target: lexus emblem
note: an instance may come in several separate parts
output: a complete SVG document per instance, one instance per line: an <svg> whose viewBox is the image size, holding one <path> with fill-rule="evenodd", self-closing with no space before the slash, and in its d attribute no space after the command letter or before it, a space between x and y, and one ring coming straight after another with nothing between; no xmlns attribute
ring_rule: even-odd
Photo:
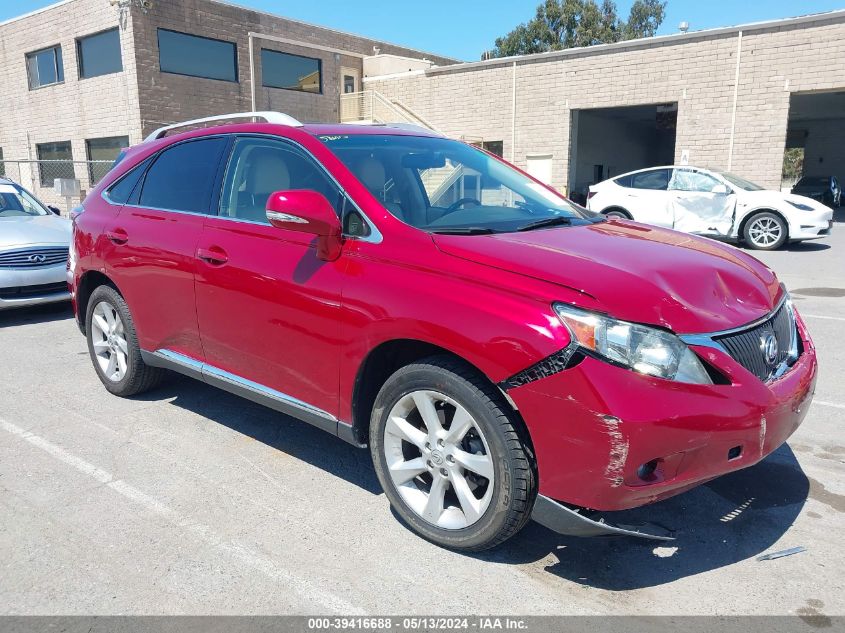
<svg viewBox="0 0 845 633"><path fill-rule="evenodd" d="M769 332L761 338L761 347L766 361L769 365L773 365L777 359L779 348L777 339L773 333Z"/></svg>
<svg viewBox="0 0 845 633"><path fill-rule="evenodd" d="M31 263L44 263L48 257L42 254L32 254L27 257L27 261Z"/></svg>

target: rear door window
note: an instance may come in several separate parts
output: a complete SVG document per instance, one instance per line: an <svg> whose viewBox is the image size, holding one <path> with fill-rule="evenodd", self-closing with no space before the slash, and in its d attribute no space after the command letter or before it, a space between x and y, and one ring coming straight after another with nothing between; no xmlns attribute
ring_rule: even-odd
<svg viewBox="0 0 845 633"><path fill-rule="evenodd" d="M670 169L658 169L650 171L638 173L631 176L631 186L638 189L659 190L667 190L670 177Z"/></svg>
<svg viewBox="0 0 845 633"><path fill-rule="evenodd" d="M157 209L208 214L215 186L217 170L228 140L222 137L212 137L184 142L164 150L158 157L147 172L142 187L139 202L139 206Z"/></svg>

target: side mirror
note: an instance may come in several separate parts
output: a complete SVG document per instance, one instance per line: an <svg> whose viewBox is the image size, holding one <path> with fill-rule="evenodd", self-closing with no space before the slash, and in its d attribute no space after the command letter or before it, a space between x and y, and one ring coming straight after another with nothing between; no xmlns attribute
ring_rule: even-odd
<svg viewBox="0 0 845 633"><path fill-rule="evenodd" d="M62 215L61 214L61 210L58 207L51 205L47 205L47 208L54 214L58 216Z"/></svg>
<svg viewBox="0 0 845 633"><path fill-rule="evenodd" d="M715 185L711 190L711 193L723 195L726 195L730 193L728 187L724 184L719 184Z"/></svg>
<svg viewBox="0 0 845 633"><path fill-rule="evenodd" d="M269 197L266 206L266 213L269 223L276 228L311 234L317 236L317 254L319 259L331 262L340 256L342 244L342 230L340 220L330 202L319 192L307 190L274 191Z"/></svg>

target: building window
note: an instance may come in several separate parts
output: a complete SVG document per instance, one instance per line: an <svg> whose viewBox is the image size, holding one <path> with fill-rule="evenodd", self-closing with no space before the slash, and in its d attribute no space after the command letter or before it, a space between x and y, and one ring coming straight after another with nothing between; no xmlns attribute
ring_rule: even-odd
<svg viewBox="0 0 845 633"><path fill-rule="evenodd" d="M120 153L121 149L128 147L129 143L128 136L86 139L86 147L87 157L89 161L88 168L88 173L91 186L95 185L110 169Z"/></svg>
<svg viewBox="0 0 845 633"><path fill-rule="evenodd" d="M29 80L29 87L32 89L63 82L64 76L61 46L57 45L52 47L31 53L26 54L26 61Z"/></svg>
<svg viewBox="0 0 845 633"><path fill-rule="evenodd" d="M187 34L164 29L158 29L159 60L161 72L234 82L238 82L236 45L230 42Z"/></svg>
<svg viewBox="0 0 845 633"><path fill-rule="evenodd" d="M72 159L71 141L49 143L37 144L36 151L39 164L40 183L42 187L52 187L56 178L75 178L75 174Z"/></svg>
<svg viewBox="0 0 845 633"><path fill-rule="evenodd" d="M313 58L290 54L266 49L261 49L262 85L267 87L322 94L321 74L321 60Z"/></svg>
<svg viewBox="0 0 845 633"><path fill-rule="evenodd" d="M503 157L503 141L483 141L481 145L483 149L501 158Z"/></svg>
<svg viewBox="0 0 845 633"><path fill-rule="evenodd" d="M6 174L5 169L5 164L3 161L3 150L1 146L0 149L0 177L5 177Z"/></svg>
<svg viewBox="0 0 845 633"><path fill-rule="evenodd" d="M89 78L123 71L121 53L119 30L115 28L110 30L77 39L77 48L80 78Z"/></svg>

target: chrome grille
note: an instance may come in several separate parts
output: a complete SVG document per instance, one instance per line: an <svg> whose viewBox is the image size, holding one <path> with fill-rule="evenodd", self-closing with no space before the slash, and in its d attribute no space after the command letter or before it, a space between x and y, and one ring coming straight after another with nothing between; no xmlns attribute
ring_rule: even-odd
<svg viewBox="0 0 845 633"><path fill-rule="evenodd" d="M57 265L66 262L68 258L68 248L64 247L27 249L12 251L0 252L0 269L18 269L39 268Z"/></svg>
<svg viewBox="0 0 845 633"><path fill-rule="evenodd" d="M788 302L784 302L781 306L770 318L744 331L714 337L714 340L721 344L736 361L764 382L774 376L782 365L795 360L797 334L794 316ZM771 335L777 343L775 355L767 354L767 345ZM772 351L770 342L768 352Z"/></svg>

